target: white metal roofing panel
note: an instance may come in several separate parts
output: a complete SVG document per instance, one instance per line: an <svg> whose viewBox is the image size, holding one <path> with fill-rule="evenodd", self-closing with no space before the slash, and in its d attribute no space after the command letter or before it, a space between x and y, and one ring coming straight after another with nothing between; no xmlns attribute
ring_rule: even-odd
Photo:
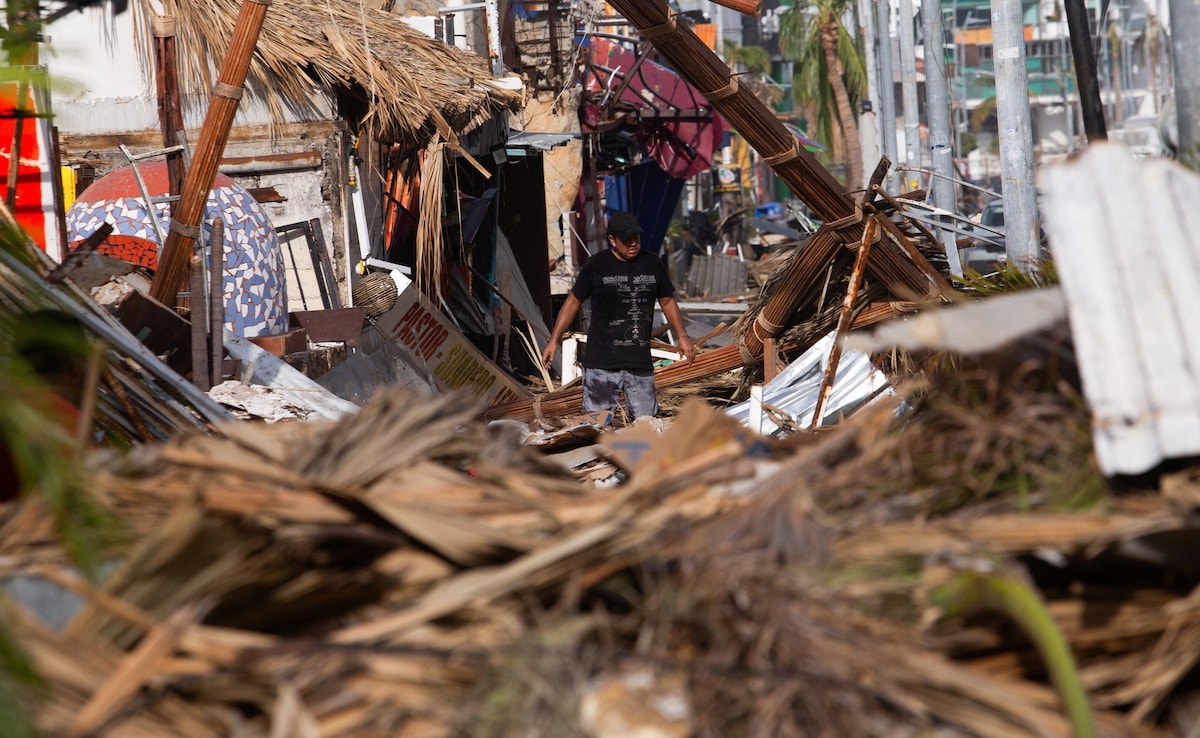
<svg viewBox="0 0 1200 738"><path fill-rule="evenodd" d="M1167 160L1134 161L1121 146L1098 144L1073 161L1043 170L1044 219L1062 288L1065 294L1086 398L1093 414L1093 439L1100 469L1106 474L1144 472L1168 458L1200 453L1200 237L1200 177Z"/></svg>

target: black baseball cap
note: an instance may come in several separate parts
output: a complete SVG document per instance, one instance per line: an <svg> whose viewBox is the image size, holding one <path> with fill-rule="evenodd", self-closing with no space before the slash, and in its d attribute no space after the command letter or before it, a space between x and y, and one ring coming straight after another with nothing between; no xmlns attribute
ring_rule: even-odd
<svg viewBox="0 0 1200 738"><path fill-rule="evenodd" d="M627 240L632 236L636 234L640 234L643 230L636 218L632 213L625 211L619 211L612 214L608 219L607 234L623 241Z"/></svg>

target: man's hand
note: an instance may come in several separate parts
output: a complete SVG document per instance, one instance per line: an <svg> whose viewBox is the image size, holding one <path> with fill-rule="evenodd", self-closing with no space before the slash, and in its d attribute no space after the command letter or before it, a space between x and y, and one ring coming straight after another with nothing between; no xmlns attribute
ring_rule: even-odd
<svg viewBox="0 0 1200 738"><path fill-rule="evenodd" d="M695 348L693 342L687 334L684 333L679 336L678 344L678 348L681 354L685 357L688 364L693 363L695 356Z"/></svg>
<svg viewBox="0 0 1200 738"><path fill-rule="evenodd" d="M554 338L551 338L544 349L541 355L542 362L544 367L549 368L554 357L556 355L558 340Z"/></svg>

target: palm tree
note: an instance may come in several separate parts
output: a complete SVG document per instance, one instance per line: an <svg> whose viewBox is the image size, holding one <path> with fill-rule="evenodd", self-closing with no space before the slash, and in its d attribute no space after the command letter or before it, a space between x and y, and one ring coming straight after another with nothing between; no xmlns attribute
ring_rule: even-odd
<svg viewBox="0 0 1200 738"><path fill-rule="evenodd" d="M770 79L771 61L769 52L763 47L754 45L742 46L727 39L723 41L723 57L735 72L745 72L739 83L745 86L768 107L773 108L780 102L781 96L779 87Z"/></svg>
<svg viewBox="0 0 1200 738"><path fill-rule="evenodd" d="M813 136L823 144L833 147L839 138L844 154L847 188L852 191L862 188L862 156L853 104L866 92L866 76L861 54L853 38L841 21L851 7L849 0L806 0L795 5L780 18L780 49L796 61L797 70L793 83L794 96L798 105L808 113L817 126Z"/></svg>

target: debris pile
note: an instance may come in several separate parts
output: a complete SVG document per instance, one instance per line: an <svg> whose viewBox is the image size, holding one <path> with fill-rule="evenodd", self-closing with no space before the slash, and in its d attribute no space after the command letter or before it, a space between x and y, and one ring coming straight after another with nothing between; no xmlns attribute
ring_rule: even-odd
<svg viewBox="0 0 1200 738"><path fill-rule="evenodd" d="M1000 355L937 364L921 358L932 382L898 389L915 411L898 422L888 402L861 411L843 424L783 441L758 436L700 402L685 405L673 424L637 456L611 454L621 471L613 484L585 483L518 439L509 422L487 426L476 420L476 404L382 392L361 413L335 422L228 425L139 449L93 473L98 496L126 519L128 538L112 574L94 590L73 575L40 504L29 500L7 514L0 537L3 572L32 574L83 594L84 604L59 633L12 606L4 619L47 682L35 719L48 734L125 736L620 735L897 735L1066 736L1090 723L1101 736L1182 735L1196 704L1189 676L1200 653L1200 607L1190 592L1197 576L1192 512L1199 498L1195 469L1116 487L1091 464L1088 426L1062 337L1051 331Z"/></svg>

